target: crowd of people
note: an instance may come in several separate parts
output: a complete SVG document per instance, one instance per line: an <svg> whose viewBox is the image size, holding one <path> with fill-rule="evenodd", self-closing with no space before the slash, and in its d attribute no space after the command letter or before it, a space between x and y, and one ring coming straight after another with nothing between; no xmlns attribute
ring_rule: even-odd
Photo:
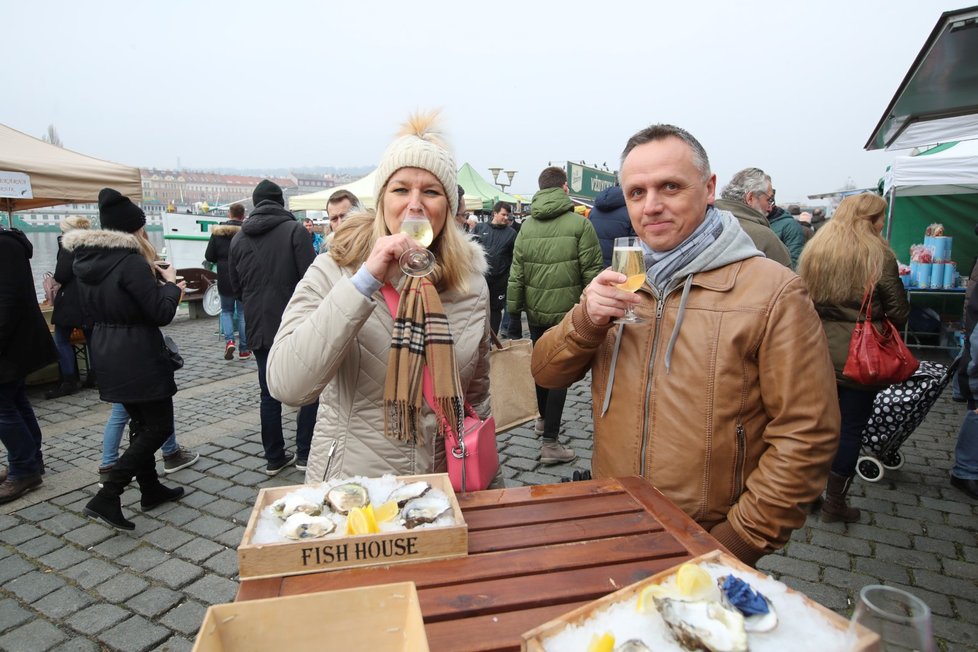
<svg viewBox="0 0 978 652"><path fill-rule="evenodd" d="M533 346L532 366L539 416L534 424L542 464L572 463L578 454L560 441L567 388L590 373L594 429L593 477L642 475L747 564L783 546L813 505L821 504L822 520L855 522L861 514L847 503L864 425L880 387L857 384L842 373L863 297L872 289L873 319L903 324L910 312L890 246L881 235L886 203L874 194L843 199L833 217L777 206L772 177L756 166L738 171L719 191L705 148L682 127L655 124L632 135L621 154L620 185L602 192L588 218L576 213L562 168L542 169L528 218L515 230L512 205L496 202L490 222L469 225L453 153L432 114L414 116L382 154L375 176L375 209L367 211L351 193L339 190L327 203L330 234L324 236L286 210L281 188L266 179L254 189L251 214L234 204L227 222L214 228L205 257L217 266L224 359L256 360L265 473L272 476L294 463L311 483L348 475L419 474L445 471L445 431L459 428L467 408L484 418L490 415L490 333L521 338L524 314ZM42 437L23 385L26 374L58 358L63 378L50 397L76 392L79 380L68 338L75 327L86 333L100 398L114 405L104 439L99 489L84 511L120 529L134 529L121 508L121 494L135 478L144 511L180 498L185 490L164 486L156 473L155 452L162 449L165 472L190 466L199 456L175 443L173 410L175 358L160 329L172 321L184 289L173 268L160 262L144 231L145 215L131 200L108 188L99 195L100 229L66 219L58 260L53 341L36 305L30 271L31 244L18 231L0 230L0 433L9 458L0 485L0 502L11 501L42 484ZM977 416L972 403L960 436L952 484L978 498ZM627 277L611 265L614 240L637 236L647 271L639 291L622 290ZM428 275L404 275L401 255L423 247L435 255ZM297 407L295 450L285 445L281 403ZM422 243L401 229L406 220L428 222L431 242ZM129 421L129 444L119 456L122 427ZM618 323L630 307L641 323ZM978 362L965 372L978 379Z"/></svg>

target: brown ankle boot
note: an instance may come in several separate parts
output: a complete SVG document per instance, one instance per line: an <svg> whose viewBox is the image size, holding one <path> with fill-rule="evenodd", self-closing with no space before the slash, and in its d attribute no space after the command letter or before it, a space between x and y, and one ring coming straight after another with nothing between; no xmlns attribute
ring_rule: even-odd
<svg viewBox="0 0 978 652"><path fill-rule="evenodd" d="M860 509L847 506L846 496L854 476L843 476L830 472L828 478L823 502L821 508L821 521L827 523L842 521L846 523L858 522L860 516Z"/></svg>

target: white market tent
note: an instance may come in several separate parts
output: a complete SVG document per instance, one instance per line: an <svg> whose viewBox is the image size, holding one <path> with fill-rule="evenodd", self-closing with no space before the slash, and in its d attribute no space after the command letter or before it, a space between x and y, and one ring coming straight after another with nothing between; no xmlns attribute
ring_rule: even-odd
<svg viewBox="0 0 978 652"><path fill-rule="evenodd" d="M896 196L942 195L978 193L978 140L967 140L932 154L897 157L889 170L884 177L884 193L889 194L892 188Z"/></svg>
<svg viewBox="0 0 978 652"><path fill-rule="evenodd" d="M136 202L142 201L142 188L140 169L94 158L44 142L4 125L0 125L0 173L10 172L28 175L30 184L30 196L0 197L0 209L9 212L63 204L96 202L100 190L105 187L112 187Z"/></svg>
<svg viewBox="0 0 978 652"><path fill-rule="evenodd" d="M288 200L289 210L293 211L308 210L315 210L326 211L328 198L334 193L340 190L347 190L357 196L363 208L368 209L375 209L374 185L376 169L367 175L351 183L337 186L313 193L294 196ZM464 198L466 210L471 211L481 210L483 206L482 196L466 194Z"/></svg>

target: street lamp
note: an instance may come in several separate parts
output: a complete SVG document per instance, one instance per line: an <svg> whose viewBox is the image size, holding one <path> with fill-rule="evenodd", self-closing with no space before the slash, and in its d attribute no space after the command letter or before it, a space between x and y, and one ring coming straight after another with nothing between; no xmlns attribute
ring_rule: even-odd
<svg viewBox="0 0 978 652"><path fill-rule="evenodd" d="M490 167L489 170L492 176L492 180L494 184L499 186L504 193L506 188L512 186L512 181L517 171L515 170L504 170L498 167ZM502 172L507 176L507 180L505 182L499 179L500 172Z"/></svg>

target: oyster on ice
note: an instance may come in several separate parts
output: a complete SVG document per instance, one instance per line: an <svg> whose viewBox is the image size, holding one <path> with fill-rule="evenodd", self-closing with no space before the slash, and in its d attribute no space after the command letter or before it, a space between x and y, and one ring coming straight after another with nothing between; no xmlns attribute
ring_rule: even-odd
<svg viewBox="0 0 978 652"><path fill-rule="evenodd" d="M367 489L360 484L351 482L338 485L327 491L325 498L325 502L335 511L346 516L351 509L365 507L369 502L369 495Z"/></svg>
<svg viewBox="0 0 978 652"><path fill-rule="evenodd" d="M630 639L613 649L613 652L652 652L652 650L642 641L638 639Z"/></svg>
<svg viewBox="0 0 978 652"><path fill-rule="evenodd" d="M724 605L741 613L744 618L746 632L767 632L772 630L778 625L778 618L772 603L766 596L755 590L745 581L732 575L719 577L717 583L721 593L721 601Z"/></svg>
<svg viewBox="0 0 978 652"><path fill-rule="evenodd" d="M706 650L710 652L748 652L748 643L743 616L737 611L726 607L719 602L709 601L686 602L669 598L654 598L657 609L673 635L682 646L689 650Z"/></svg>
<svg viewBox="0 0 978 652"><path fill-rule="evenodd" d="M432 523L440 517L451 510L451 506L447 499L431 497L422 497L408 501L400 513L406 528L411 529L423 524Z"/></svg>
<svg viewBox="0 0 978 652"><path fill-rule="evenodd" d="M416 481L400 486L392 491L387 500L396 502L399 508L403 508L407 502L413 499L421 497L429 491L431 487L427 482L421 481Z"/></svg>
<svg viewBox="0 0 978 652"><path fill-rule="evenodd" d="M274 513L282 519L286 519L294 513L302 512L316 517L322 513L322 505L314 502L310 501L297 493L292 493L281 498L272 503L272 509Z"/></svg>
<svg viewBox="0 0 978 652"><path fill-rule="evenodd" d="M301 512L296 512L287 518L279 531L282 536L296 540L321 537L331 533L336 527L335 523L328 517L314 516Z"/></svg>

